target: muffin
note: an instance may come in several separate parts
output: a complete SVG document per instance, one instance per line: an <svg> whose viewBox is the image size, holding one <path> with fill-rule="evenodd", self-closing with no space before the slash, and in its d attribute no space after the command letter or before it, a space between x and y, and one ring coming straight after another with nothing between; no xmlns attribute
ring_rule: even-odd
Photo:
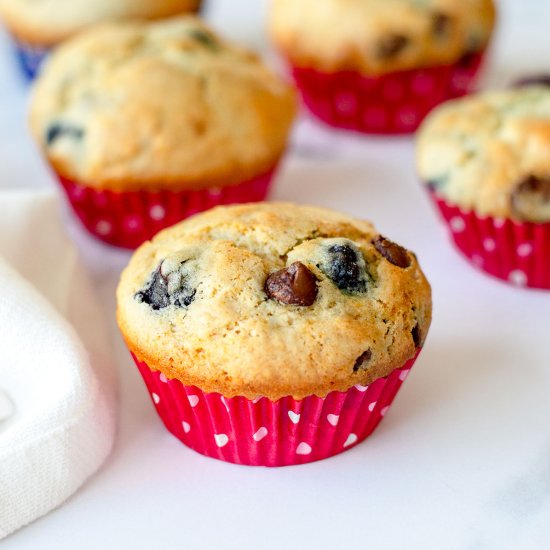
<svg viewBox="0 0 550 550"><path fill-rule="evenodd" d="M369 133L408 133L414 131L428 112L442 101L465 94L471 87L492 34L495 18L493 0L311 0L273 0L270 27L274 42L287 60L307 106L313 114L332 126Z"/></svg>
<svg viewBox="0 0 550 550"><path fill-rule="evenodd" d="M90 231L105 241L119 246L134 247L153 236L159 230L180 221L187 216L218 204L264 200L276 166L284 151L296 108L294 90L274 76L255 55L223 40L197 18L184 16L155 23L125 23L108 24L88 31L62 44L51 57L36 83L31 103L30 120L33 134L59 178L76 213Z"/></svg>
<svg viewBox="0 0 550 550"><path fill-rule="evenodd" d="M163 231L136 251L122 275L117 294L118 325L144 379L157 410L169 431L197 452L222 460L249 465L280 466L315 461L341 452L369 436L386 412L425 341L431 318L431 291L414 254L378 234L371 224L328 210L282 203L262 203L215 208Z"/></svg>
<svg viewBox="0 0 550 550"><path fill-rule="evenodd" d="M550 90L548 86L534 84L504 91L492 91L450 102L440 107L430 115L420 129L417 144L418 171L448 226L455 244L475 266L490 274L520 286L550 289L550 268L547 261L550 247Z"/></svg>
<svg viewBox="0 0 550 550"><path fill-rule="evenodd" d="M198 10L201 0L55 0L0 0L0 16L4 21L15 42L17 55L24 73L31 79L35 76L49 50L54 46L87 27L94 24L110 20L139 18L154 19L162 18Z"/></svg>

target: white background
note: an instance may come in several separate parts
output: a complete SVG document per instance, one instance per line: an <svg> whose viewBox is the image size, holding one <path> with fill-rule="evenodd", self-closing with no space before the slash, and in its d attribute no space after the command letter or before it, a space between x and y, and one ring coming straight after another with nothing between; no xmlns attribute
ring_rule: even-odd
<svg viewBox="0 0 550 550"><path fill-rule="evenodd" d="M123 345L114 321L114 291L119 272L129 255L98 243L82 231L65 211L66 222L92 272L112 335L120 379L120 425L116 449L102 470L62 507L7 539L1 549L120 548L300 548L447 549L550 549L550 293L515 289L477 273L455 252L415 179L411 138L376 139L331 132L308 120L301 120L293 138L294 147L278 178L273 198L328 206L373 220L382 232L416 251L434 288L434 322L423 354L384 422L366 442L337 457L310 465L278 469L240 467L205 458L184 447L164 430ZM504 85L513 76L550 69L549 0L502 0L500 24L484 86ZM54 186L53 181L35 151L25 129L26 86L22 83L10 56L7 39L0 34L0 186ZM264 33L265 7L264 1L211 0L207 16L226 34L256 48L267 49Z"/></svg>

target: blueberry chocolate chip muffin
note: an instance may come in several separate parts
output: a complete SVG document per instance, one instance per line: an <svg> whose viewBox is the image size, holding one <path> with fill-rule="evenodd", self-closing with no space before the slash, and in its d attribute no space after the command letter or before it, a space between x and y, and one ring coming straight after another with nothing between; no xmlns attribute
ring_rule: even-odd
<svg viewBox="0 0 550 550"><path fill-rule="evenodd" d="M402 70L452 64L467 55L481 52L486 48L493 30L495 18L495 8L492 0L345 0L274 0L271 16L271 32L276 43L293 64L300 67L312 67L325 72L351 70L370 75L378 75Z"/></svg>
<svg viewBox="0 0 550 550"><path fill-rule="evenodd" d="M166 378L209 392L217 392L226 397L243 396L251 400L261 395L274 401L287 395L299 400L309 395L324 396L335 390L346 391L357 384L367 385L407 363L423 344L431 321L431 291L414 254L377 233L371 224L328 210L282 203L263 203L214 208L164 231L138 249L122 275L117 294L119 326L132 353Z"/></svg>
<svg viewBox="0 0 550 550"><path fill-rule="evenodd" d="M143 18L148 19L159 19L198 10L201 0L47 0L0 0L0 15L13 35L23 42L43 47L53 46L91 25L110 20Z"/></svg>
<svg viewBox="0 0 550 550"><path fill-rule="evenodd" d="M445 104L431 114L418 133L417 160L420 177L439 197L466 210L473 210L479 215L536 223L550 222L550 112L550 88L544 85L526 84L516 89L489 92Z"/></svg>
<svg viewBox="0 0 550 550"><path fill-rule="evenodd" d="M118 23L95 28L64 44L51 59L35 86L31 106L30 120L34 136L55 169L62 175L95 187L119 191L167 188L174 190L229 185L264 172L274 165L283 152L295 109L295 102L292 90L272 74L254 54L223 40L196 17L181 17L154 23Z"/></svg>
<svg viewBox="0 0 550 550"><path fill-rule="evenodd" d="M494 27L495 11L492 0L300 0L274 0L271 18L271 32L276 45L288 62L305 104L314 115L331 126L365 133L386 134L411 133L434 107L445 100L463 95L472 89Z"/></svg>
<svg viewBox="0 0 550 550"><path fill-rule="evenodd" d="M66 42L52 56L36 83L31 103L30 121L33 135L60 179L77 214L91 232L114 245L135 247L161 229L184 219L187 215L219 204L257 201L265 198L272 176L285 149L296 108L295 94L292 88L271 72L255 54L223 39L198 18L185 16L153 23L129 22L104 25L90 30Z"/></svg>

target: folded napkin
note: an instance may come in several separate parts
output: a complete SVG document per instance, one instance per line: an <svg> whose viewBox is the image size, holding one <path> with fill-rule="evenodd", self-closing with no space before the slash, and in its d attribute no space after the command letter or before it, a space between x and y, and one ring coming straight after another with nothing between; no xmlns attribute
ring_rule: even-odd
<svg viewBox="0 0 550 550"><path fill-rule="evenodd" d="M0 539L56 507L74 493L103 462L112 448L115 430L115 389L114 372L101 316L76 252L59 223L57 197L45 192L0 190Z"/></svg>

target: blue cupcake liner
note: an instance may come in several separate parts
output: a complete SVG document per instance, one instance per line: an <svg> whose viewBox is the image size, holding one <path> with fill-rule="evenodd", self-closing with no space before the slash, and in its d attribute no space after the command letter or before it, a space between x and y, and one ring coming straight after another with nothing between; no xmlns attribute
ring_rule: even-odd
<svg viewBox="0 0 550 550"><path fill-rule="evenodd" d="M15 39L14 40L15 53L21 69L25 77L30 81L34 79L38 73L43 63L49 52L49 48L32 45Z"/></svg>

